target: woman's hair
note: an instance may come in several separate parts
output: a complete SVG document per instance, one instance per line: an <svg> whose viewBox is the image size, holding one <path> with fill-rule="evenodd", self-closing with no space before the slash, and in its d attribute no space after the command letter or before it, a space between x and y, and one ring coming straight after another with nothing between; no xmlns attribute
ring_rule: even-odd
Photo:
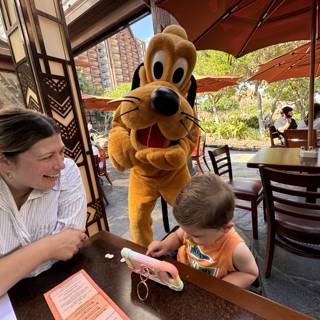
<svg viewBox="0 0 320 320"><path fill-rule="evenodd" d="M178 195L173 209L173 213L178 223L182 225L196 225L201 228L209 229L210 228L217 229L228 223L233 218L235 202L233 193L229 186L218 176L209 174L196 176L191 179L191 180L181 191Z"/></svg>
<svg viewBox="0 0 320 320"><path fill-rule="evenodd" d="M287 115L289 112L293 111L293 108L289 106L286 106L281 109L281 113Z"/></svg>
<svg viewBox="0 0 320 320"><path fill-rule="evenodd" d="M11 107L9 108L4 108L0 109L0 153L8 157L13 157L28 150L36 143L45 138L47 138L59 133L60 131L58 126L53 119L45 115L28 109L16 107Z"/></svg>

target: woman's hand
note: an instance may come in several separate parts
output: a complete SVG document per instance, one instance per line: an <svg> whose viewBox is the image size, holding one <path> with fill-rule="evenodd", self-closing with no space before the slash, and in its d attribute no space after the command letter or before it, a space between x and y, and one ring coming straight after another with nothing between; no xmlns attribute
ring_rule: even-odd
<svg viewBox="0 0 320 320"><path fill-rule="evenodd" d="M88 238L84 230L72 229L66 229L58 233L47 237L42 240L47 242L46 244L49 253L50 259L62 260L65 261L73 257L77 253L84 243Z"/></svg>

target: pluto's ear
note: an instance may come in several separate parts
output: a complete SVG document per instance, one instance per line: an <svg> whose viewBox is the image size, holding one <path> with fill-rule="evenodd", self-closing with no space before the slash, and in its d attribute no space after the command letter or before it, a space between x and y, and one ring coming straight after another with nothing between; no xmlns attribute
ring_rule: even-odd
<svg viewBox="0 0 320 320"><path fill-rule="evenodd" d="M134 73L133 77L132 82L131 90L133 90L139 87L140 87L140 81L139 72L140 68L145 64L141 63L137 68Z"/></svg>
<svg viewBox="0 0 320 320"><path fill-rule="evenodd" d="M197 84L196 80L193 75L192 75L190 79L191 83L188 93L187 98L187 100L192 107L194 107L195 99L196 98Z"/></svg>

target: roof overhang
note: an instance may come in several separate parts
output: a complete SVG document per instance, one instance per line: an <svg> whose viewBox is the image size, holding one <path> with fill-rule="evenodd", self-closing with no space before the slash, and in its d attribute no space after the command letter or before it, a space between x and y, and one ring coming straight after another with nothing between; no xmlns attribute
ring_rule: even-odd
<svg viewBox="0 0 320 320"><path fill-rule="evenodd" d="M76 7L72 10L66 10L66 16L73 54L75 56L98 43L103 39L109 37L146 15L150 13L150 9L143 0L101 0L97 1L91 0L86 0L81 2L81 6ZM8 56L4 51L3 55L0 50L0 70L4 70L5 67L10 69L10 63L12 67L11 71L14 70L13 63L11 59L10 52L7 44ZM89 8L85 10L84 8ZM1 42L6 43L0 40Z"/></svg>

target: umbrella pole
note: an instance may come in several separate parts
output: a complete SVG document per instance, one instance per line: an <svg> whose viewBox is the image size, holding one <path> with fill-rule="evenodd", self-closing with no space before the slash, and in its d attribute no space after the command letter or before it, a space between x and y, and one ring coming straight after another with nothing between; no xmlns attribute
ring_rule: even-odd
<svg viewBox="0 0 320 320"><path fill-rule="evenodd" d="M308 122L308 147L312 146L314 142L313 139L313 127L314 109L313 104L314 106L314 92L315 70L315 59L316 43L317 33L318 5L318 0L312 0L312 17L311 34L310 57L310 70L309 93L309 99Z"/></svg>

